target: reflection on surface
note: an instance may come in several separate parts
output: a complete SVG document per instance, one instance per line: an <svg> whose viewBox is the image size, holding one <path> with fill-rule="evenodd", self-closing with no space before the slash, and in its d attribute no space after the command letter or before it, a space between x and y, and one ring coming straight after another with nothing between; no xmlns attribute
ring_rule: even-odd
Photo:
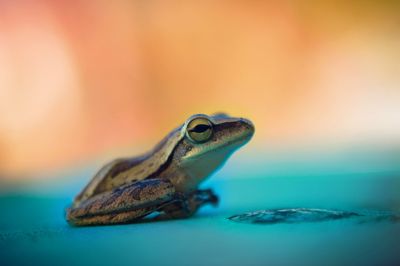
<svg viewBox="0 0 400 266"><path fill-rule="evenodd" d="M335 210L307 208L289 208L285 209L261 210L232 216L227 219L237 222L260 224L292 223L317 222L351 218L361 218L361 220L357 220L362 223L369 222L387 221L396 222L400 222L400 217L398 214L391 212L359 212Z"/></svg>
<svg viewBox="0 0 400 266"><path fill-rule="evenodd" d="M359 215L358 213L352 212L334 210L320 209L296 208L291 208L289 209L263 210L236 215L229 217L230 220L238 222L257 223L269 224L278 223L290 223L309 222L313 222L331 220L341 219L354 217Z"/></svg>

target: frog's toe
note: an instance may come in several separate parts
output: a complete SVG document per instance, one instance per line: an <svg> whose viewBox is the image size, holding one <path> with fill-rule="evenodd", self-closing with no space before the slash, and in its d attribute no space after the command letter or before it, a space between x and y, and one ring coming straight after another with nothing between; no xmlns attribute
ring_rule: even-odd
<svg viewBox="0 0 400 266"><path fill-rule="evenodd" d="M213 194L210 196L210 197L208 202L213 206L215 207L218 206L219 202L219 197L217 195Z"/></svg>

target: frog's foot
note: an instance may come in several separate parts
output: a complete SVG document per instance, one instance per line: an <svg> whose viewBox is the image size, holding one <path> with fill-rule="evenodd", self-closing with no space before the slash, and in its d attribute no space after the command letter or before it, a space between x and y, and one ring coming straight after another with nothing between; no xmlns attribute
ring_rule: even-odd
<svg viewBox="0 0 400 266"><path fill-rule="evenodd" d="M66 218L69 223L73 225L94 225L107 224L126 223L136 221L153 212L168 202L175 199L176 194L174 186L168 180L156 179L149 179L140 181L106 192L102 193L82 202L78 205L67 209L66 214Z"/></svg>
<svg viewBox="0 0 400 266"><path fill-rule="evenodd" d="M217 195L210 189L204 190L197 190L193 192L187 196L180 193L176 193L174 200L158 209L158 212L163 212L154 219L160 220L173 219L186 218L191 216L196 213L199 208L207 204L212 204L210 205L216 206L219 200Z"/></svg>
<svg viewBox="0 0 400 266"><path fill-rule="evenodd" d="M217 206L219 202L219 198L218 197L212 190L213 189L206 189L204 190L196 190L192 195L191 200L196 202L199 206L206 204L210 204L214 206Z"/></svg>

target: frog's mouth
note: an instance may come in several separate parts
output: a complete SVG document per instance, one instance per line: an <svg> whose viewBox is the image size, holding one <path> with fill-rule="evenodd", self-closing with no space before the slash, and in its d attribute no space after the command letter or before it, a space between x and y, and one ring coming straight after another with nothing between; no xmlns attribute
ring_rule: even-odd
<svg viewBox="0 0 400 266"><path fill-rule="evenodd" d="M249 142L252 137L254 133L251 133L247 132L249 133L239 135L232 138L227 141L223 142L219 145L218 144L217 149L221 150L228 149L232 149L232 151L234 151Z"/></svg>

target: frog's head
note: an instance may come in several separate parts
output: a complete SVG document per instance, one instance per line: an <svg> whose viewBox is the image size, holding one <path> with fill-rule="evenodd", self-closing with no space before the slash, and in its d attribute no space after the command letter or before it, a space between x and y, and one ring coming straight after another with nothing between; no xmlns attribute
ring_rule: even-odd
<svg viewBox="0 0 400 266"><path fill-rule="evenodd" d="M222 166L223 164L235 150L247 143L253 135L255 130L252 122L246 119L231 117L225 114L220 113L210 116L199 114L191 116L185 123L181 129L181 133L183 137L175 152L175 157L178 161L179 166L183 168L190 176L200 181L212 172Z"/></svg>

